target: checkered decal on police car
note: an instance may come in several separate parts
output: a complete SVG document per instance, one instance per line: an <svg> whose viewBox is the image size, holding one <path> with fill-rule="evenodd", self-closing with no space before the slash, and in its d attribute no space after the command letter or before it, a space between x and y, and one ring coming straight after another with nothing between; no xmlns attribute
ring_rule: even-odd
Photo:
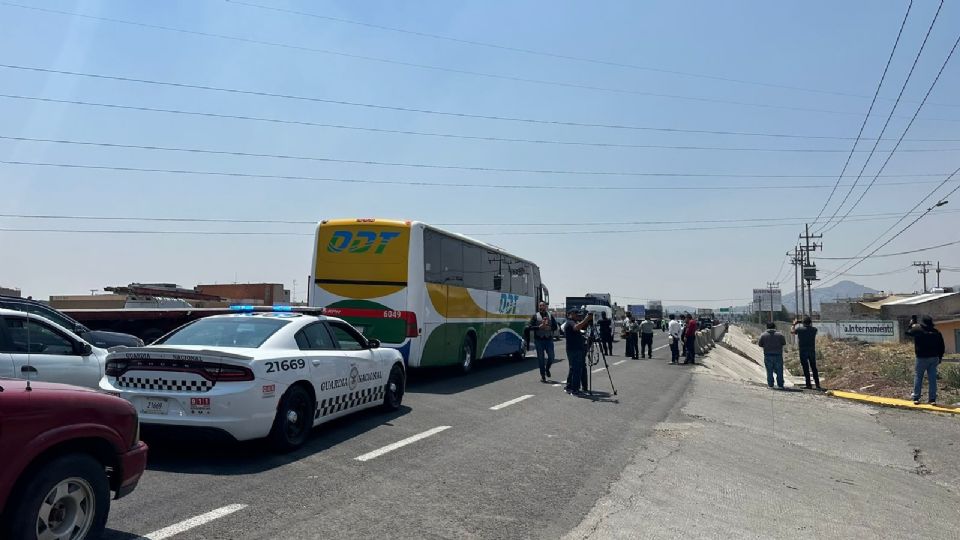
<svg viewBox="0 0 960 540"><path fill-rule="evenodd" d="M126 377L122 376L117 378L116 386L120 388L130 388L146 390L158 390L188 392L207 392L213 387L214 383L206 380L196 380L190 381L173 379L138 377Z"/></svg>
<svg viewBox="0 0 960 540"><path fill-rule="evenodd" d="M317 410L315 414L315 418L319 418L372 402L383 400L385 396L385 386L380 386L375 388L369 388L329 398L322 399L318 404Z"/></svg>

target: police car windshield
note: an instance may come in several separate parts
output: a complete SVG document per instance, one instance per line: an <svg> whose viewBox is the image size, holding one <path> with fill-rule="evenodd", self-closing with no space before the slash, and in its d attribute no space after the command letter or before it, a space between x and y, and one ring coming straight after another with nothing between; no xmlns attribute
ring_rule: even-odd
<svg viewBox="0 0 960 540"><path fill-rule="evenodd" d="M232 317L228 318L213 318L201 319L183 327L156 343L165 345L194 345L251 348L257 348L289 321L279 319L251 317Z"/></svg>

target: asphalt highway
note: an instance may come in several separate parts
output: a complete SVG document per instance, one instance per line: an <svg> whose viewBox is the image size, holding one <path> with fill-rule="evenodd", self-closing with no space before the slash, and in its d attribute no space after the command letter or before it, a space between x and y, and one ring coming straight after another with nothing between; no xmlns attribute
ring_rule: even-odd
<svg viewBox="0 0 960 540"><path fill-rule="evenodd" d="M670 366L665 333L655 333L653 360L631 360L623 356L624 341L617 342L614 356L607 358L618 395L612 395L606 372L593 373L600 399L594 400L567 395L559 384L567 377L565 360L552 369L554 383L541 384L535 359L487 361L465 377L445 371L412 372L402 410L389 414L371 410L318 427L304 449L281 456L256 443L233 444L152 439L148 471L135 492L113 504L105 539L144 538L354 538L558 538L577 526L629 463L657 424L680 407L691 379L690 366ZM563 358L563 342L557 342L557 356Z"/></svg>

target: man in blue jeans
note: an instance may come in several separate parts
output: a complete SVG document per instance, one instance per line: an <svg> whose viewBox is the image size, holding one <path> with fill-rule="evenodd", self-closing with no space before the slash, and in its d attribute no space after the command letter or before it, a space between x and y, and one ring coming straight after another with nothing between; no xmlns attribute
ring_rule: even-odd
<svg viewBox="0 0 960 540"><path fill-rule="evenodd" d="M783 350L786 345L786 340L784 335L776 330L776 324L770 321L767 325L767 331L761 335L758 341L758 345L764 350L764 362L766 370L768 387L772 388L774 383L774 375L776 375L777 388L784 389L783 358Z"/></svg>
<svg viewBox="0 0 960 540"><path fill-rule="evenodd" d="M921 393L924 375L927 375L929 386L929 404L936 405L937 389L937 369L945 353L945 345L942 335L935 327L931 316L923 316L921 324L916 324L916 318L913 319L913 323L906 333L914 339L916 356L914 388L912 396L914 404L920 404Z"/></svg>
<svg viewBox="0 0 960 540"><path fill-rule="evenodd" d="M582 380L583 374L586 370L586 342L582 332L593 320L593 314L589 313L581 320L580 310L569 310L567 321L563 324L563 331L566 342L566 351L569 367L569 371L565 388L567 393L573 395L581 395L581 385L587 382Z"/></svg>
<svg viewBox="0 0 960 540"><path fill-rule="evenodd" d="M545 302L540 302L538 308L538 312L533 315L528 324L528 329L532 331L534 335L534 341L539 367L541 382L547 383L547 378L551 377L550 368L554 362L555 356L553 337L554 333L558 328L558 324L553 315L549 313Z"/></svg>

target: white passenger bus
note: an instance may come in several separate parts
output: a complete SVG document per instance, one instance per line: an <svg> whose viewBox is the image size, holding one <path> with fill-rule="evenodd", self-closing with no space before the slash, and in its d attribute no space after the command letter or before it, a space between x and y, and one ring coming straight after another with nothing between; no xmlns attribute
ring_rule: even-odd
<svg viewBox="0 0 960 540"><path fill-rule="evenodd" d="M525 353L524 329L540 300L549 302L547 289L541 282L539 268L533 263L487 244L419 222L376 219L323 220L317 227L308 304L313 307L324 307L325 313L347 320L370 338L377 338L382 345L399 349L409 367L456 365L468 372L480 358L511 355L522 358Z"/></svg>

